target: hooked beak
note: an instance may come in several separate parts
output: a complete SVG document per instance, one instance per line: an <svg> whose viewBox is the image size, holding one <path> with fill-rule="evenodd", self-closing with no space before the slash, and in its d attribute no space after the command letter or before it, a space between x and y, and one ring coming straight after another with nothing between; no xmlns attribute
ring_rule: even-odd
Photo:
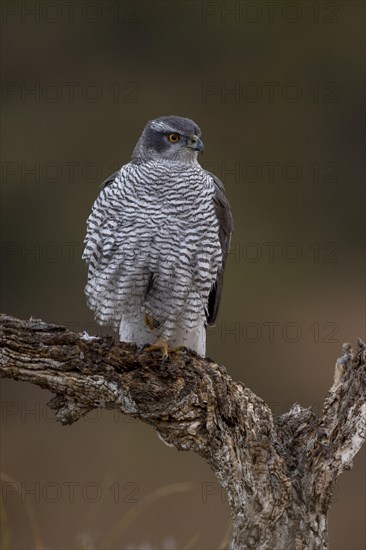
<svg viewBox="0 0 366 550"><path fill-rule="evenodd" d="M204 149L204 146L202 141L197 135L193 135L190 139L187 140L187 147L192 148L190 149L196 150L202 153L203 153Z"/></svg>

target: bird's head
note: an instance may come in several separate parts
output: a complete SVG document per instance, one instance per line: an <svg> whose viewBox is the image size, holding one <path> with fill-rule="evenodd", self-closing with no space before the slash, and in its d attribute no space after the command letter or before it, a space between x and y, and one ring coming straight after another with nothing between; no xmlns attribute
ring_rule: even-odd
<svg viewBox="0 0 366 550"><path fill-rule="evenodd" d="M201 129L190 119L172 115L170 116L163 116L150 121L146 125L133 153L132 162L143 162L154 159L180 162L190 164L197 162L197 156L198 152L202 153L204 148L201 138Z"/></svg>

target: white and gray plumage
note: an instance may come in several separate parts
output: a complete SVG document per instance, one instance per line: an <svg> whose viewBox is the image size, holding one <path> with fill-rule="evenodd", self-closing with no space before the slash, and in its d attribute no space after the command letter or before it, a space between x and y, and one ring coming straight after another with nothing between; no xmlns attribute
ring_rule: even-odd
<svg viewBox="0 0 366 550"><path fill-rule="evenodd" d="M222 290L224 269L232 230L232 216L222 183L217 177L203 169L197 161L198 152L203 150L200 129L192 120L175 116L164 116L148 122L134 150L131 161L105 181L88 220L83 258L89 263L88 281L85 289L89 306L100 324L109 324L119 330L120 340L141 345L148 343L162 349L165 356L168 348L183 346L195 350L199 355L205 356L205 326L215 323Z"/></svg>

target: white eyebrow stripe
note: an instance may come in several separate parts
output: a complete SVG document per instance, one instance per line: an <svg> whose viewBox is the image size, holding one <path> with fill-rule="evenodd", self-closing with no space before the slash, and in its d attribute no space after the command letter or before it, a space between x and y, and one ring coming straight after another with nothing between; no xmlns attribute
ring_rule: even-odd
<svg viewBox="0 0 366 550"><path fill-rule="evenodd" d="M176 129L161 121L153 121L151 124L151 128L157 131L162 132L171 132L176 133Z"/></svg>

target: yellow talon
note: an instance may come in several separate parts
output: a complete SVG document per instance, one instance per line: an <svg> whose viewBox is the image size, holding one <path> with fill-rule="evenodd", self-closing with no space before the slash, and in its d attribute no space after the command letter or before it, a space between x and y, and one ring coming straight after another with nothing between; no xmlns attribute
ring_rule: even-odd
<svg viewBox="0 0 366 550"><path fill-rule="evenodd" d="M142 353L154 351L161 351L162 355L163 362L169 359L169 353L182 352L187 353L187 348L183 345L173 348L169 348L168 341L163 339L159 339L155 344L146 344L142 346L137 355L141 355Z"/></svg>
<svg viewBox="0 0 366 550"><path fill-rule="evenodd" d="M148 344L143 346L139 353L144 352L150 352L156 350L160 350L162 354L163 360L164 360L168 359L169 355L168 350L168 343L167 341L163 339L159 339L155 344Z"/></svg>

